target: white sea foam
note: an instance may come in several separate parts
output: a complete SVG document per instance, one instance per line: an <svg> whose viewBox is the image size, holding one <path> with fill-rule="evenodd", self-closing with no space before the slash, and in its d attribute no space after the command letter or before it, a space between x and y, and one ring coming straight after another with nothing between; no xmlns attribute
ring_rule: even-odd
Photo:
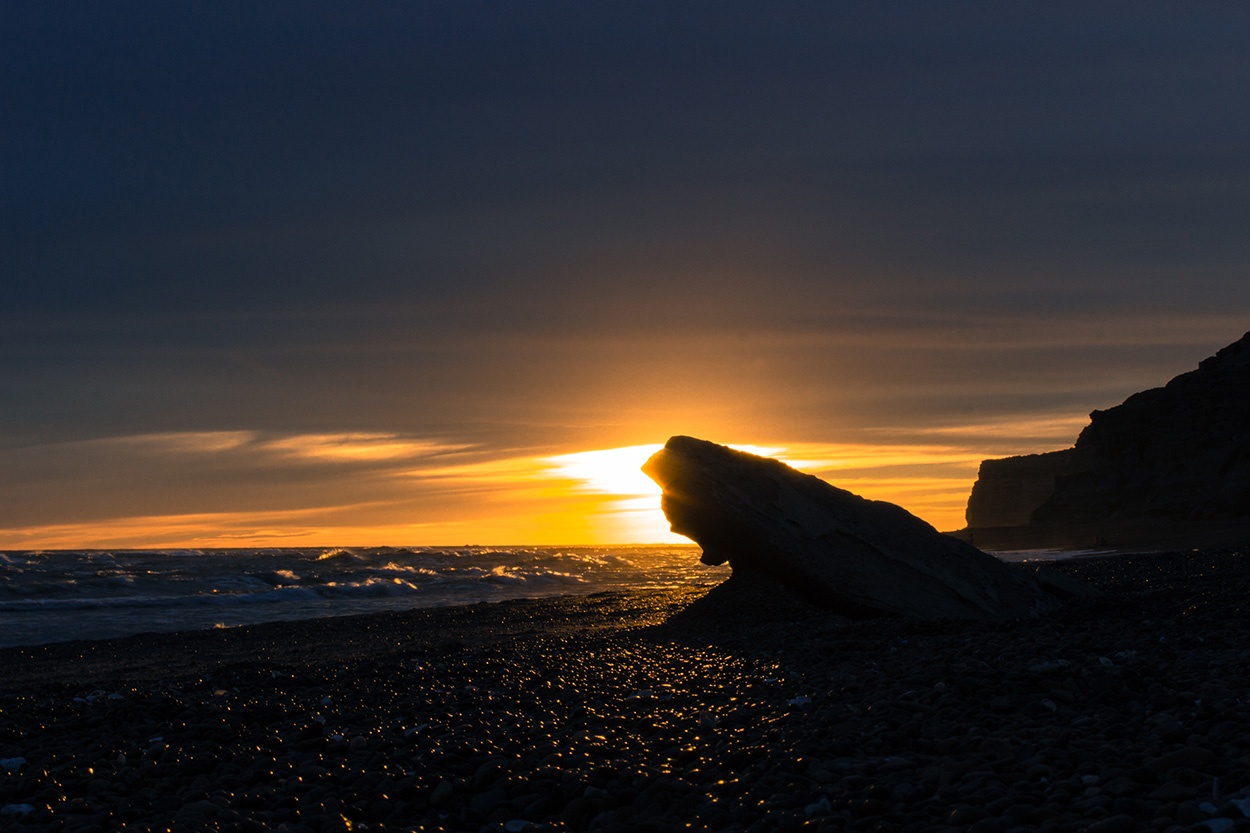
<svg viewBox="0 0 1250 833"><path fill-rule="evenodd" d="M695 547L532 548L361 548L297 549L60 551L0 553L0 646L117 636L146 631L200 628L409 608L632 588L685 586L718 583L728 570L699 565Z"/></svg>

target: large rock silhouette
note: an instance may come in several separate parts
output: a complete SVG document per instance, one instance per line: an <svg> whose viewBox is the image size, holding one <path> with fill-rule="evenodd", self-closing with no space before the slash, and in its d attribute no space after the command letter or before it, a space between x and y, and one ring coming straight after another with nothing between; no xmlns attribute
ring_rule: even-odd
<svg viewBox="0 0 1250 833"><path fill-rule="evenodd" d="M776 461L687 436L675 436L642 467L663 489L662 507L674 531L702 545L704 563L731 563L735 582L758 575L763 583L782 586L805 601L848 616L891 615L924 618L964 618L987 619L1035 616L1060 606L1059 597L1043 589L1032 573L1002 562L964 542L938 533L933 527L894 504L867 500Z"/></svg>

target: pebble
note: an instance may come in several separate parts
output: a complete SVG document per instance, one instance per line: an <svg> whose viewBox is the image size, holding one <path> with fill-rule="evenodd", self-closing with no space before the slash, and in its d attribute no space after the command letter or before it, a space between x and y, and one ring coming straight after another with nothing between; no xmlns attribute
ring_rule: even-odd
<svg viewBox="0 0 1250 833"><path fill-rule="evenodd" d="M809 817L828 814L833 809L827 797L821 797L818 801L808 804L804 808L804 814Z"/></svg>
<svg viewBox="0 0 1250 833"><path fill-rule="evenodd" d="M33 805L25 803L12 803L0 806L0 816L21 817L35 812L36 808Z"/></svg>
<svg viewBox="0 0 1250 833"><path fill-rule="evenodd" d="M1156 801L1165 802L1180 801L1195 798L1198 793L1194 787L1176 782L1170 782L1152 791L1149 796Z"/></svg>
<svg viewBox="0 0 1250 833"><path fill-rule="evenodd" d="M1203 830L1210 831L1210 833L1225 833L1234 829L1235 825L1234 820L1227 818L1212 818L1199 823L1196 827L1199 831Z"/></svg>
<svg viewBox="0 0 1250 833"><path fill-rule="evenodd" d="M452 783L444 780L439 782L430 795L429 801L431 806L436 807L440 807L447 803L454 791L454 787Z"/></svg>
<svg viewBox="0 0 1250 833"><path fill-rule="evenodd" d="M1085 828L1085 833L1135 833L1141 828L1135 816L1124 814L1116 814L1095 822Z"/></svg>
<svg viewBox="0 0 1250 833"><path fill-rule="evenodd" d="M1215 753L1208 749L1200 747L1184 747L1149 761L1147 766L1159 773L1165 773L1182 768L1196 770L1203 770L1215 760Z"/></svg>
<svg viewBox="0 0 1250 833"><path fill-rule="evenodd" d="M1194 802L1183 802L1178 807L1175 814L1175 819L1178 824L1187 825L1194 825L1206 820L1206 815Z"/></svg>

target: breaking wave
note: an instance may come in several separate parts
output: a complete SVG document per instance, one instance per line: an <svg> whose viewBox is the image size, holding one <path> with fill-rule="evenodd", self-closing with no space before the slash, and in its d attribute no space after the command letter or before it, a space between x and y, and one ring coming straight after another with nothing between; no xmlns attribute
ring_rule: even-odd
<svg viewBox="0 0 1250 833"><path fill-rule="evenodd" d="M171 631L412 608L638 588L710 585L723 580L728 568L710 568L698 563L696 547L518 548L347 548L0 552L0 647L87 638L106 638L148 631Z"/></svg>

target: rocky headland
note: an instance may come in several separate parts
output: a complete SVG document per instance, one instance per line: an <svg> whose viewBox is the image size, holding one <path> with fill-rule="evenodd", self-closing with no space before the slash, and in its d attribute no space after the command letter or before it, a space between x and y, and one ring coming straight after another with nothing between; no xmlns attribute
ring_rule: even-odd
<svg viewBox="0 0 1250 833"><path fill-rule="evenodd" d="M1250 540L1250 338L1249 334L1161 387L1135 394L1118 406L1094 412L1072 448L1048 453L984 461L967 506L968 526L981 546L1086 545L1102 542L1121 547L1222 545Z"/></svg>

